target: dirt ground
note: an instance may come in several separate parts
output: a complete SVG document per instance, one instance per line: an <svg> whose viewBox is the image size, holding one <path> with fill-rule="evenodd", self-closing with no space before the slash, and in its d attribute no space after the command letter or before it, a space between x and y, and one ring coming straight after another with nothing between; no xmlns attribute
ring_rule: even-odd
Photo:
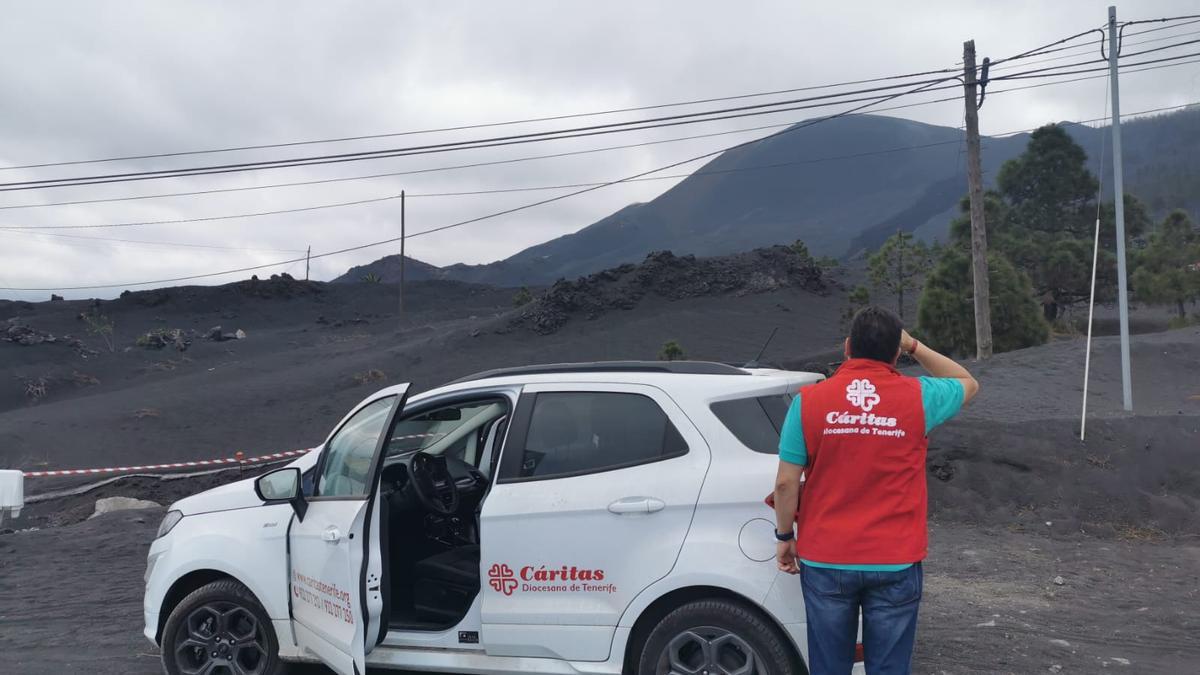
<svg viewBox="0 0 1200 675"><path fill-rule="evenodd" d="M933 675L977 673L1193 673L1200 654L1200 612L1200 538L1154 541L1011 532L1003 528L976 528L950 523L933 523L914 672ZM142 577L147 549L162 512L154 509L110 514L64 527L0 535L0 649L7 674L38 675L85 672L101 675L150 675L161 672L157 650L141 636ZM315 675L328 672L318 667L301 667L296 674Z"/></svg>
<svg viewBox="0 0 1200 675"><path fill-rule="evenodd" d="M119 348L82 355L62 342L29 346L0 342L0 467L26 470L140 464L256 454L317 446L347 409L376 389L404 380L423 390L471 372L508 365L607 359L653 359L665 340L678 339L690 358L746 363L756 355L775 327L781 327L763 359L803 369L837 358L841 296L786 286L759 293L676 298L654 293L573 314L550 335L513 327L511 290L432 282L414 285L403 330L395 317L394 290L375 284L335 286L265 281L145 292L101 305L115 321ZM959 418L931 434L928 462L932 539L916 661L920 674L1073 672L1188 673L1200 654L1200 327L1133 337L1135 416L1121 412L1118 345L1114 337L1099 337L1093 347L1087 440L1078 440L1083 341L1067 337L970 366L982 384L982 394ZM157 653L140 635L144 556L162 511L128 512L87 520L97 498L124 494L164 504L238 476L236 472L167 481L126 477L90 492L32 504L19 521L0 524L0 673L160 673ZM88 301L28 304L0 301L0 321L15 316L44 332L83 335L78 313L90 309ZM212 342L196 339L185 352L130 347L136 337L155 327L210 328L245 329L245 340ZM26 495L43 495L94 480L37 478L27 481ZM27 385L42 379L48 392L30 400Z"/></svg>

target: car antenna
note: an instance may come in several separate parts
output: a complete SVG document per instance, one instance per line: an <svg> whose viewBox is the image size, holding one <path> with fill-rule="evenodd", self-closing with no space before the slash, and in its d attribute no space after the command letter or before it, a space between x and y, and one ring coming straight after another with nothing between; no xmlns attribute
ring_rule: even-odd
<svg viewBox="0 0 1200 675"><path fill-rule="evenodd" d="M760 360L775 336L779 328L777 325L773 330L755 358L743 366L743 368L761 368Z"/></svg>

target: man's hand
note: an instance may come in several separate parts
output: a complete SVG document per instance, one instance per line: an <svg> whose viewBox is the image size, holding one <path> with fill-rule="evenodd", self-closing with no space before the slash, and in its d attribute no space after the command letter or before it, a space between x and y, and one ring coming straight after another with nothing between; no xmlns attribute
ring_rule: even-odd
<svg viewBox="0 0 1200 675"><path fill-rule="evenodd" d="M916 361L935 377L958 379L963 386L964 394L963 405L967 403L977 394L979 387L978 383L963 366L948 357L941 354L924 344L920 344L916 353L912 353L913 348L917 343L907 331L902 330L900 348L902 352L911 354Z"/></svg>
<svg viewBox="0 0 1200 675"><path fill-rule="evenodd" d="M795 542L790 541L788 542L778 542L777 547L777 561L778 569L783 572L794 575L799 573L795 552Z"/></svg>

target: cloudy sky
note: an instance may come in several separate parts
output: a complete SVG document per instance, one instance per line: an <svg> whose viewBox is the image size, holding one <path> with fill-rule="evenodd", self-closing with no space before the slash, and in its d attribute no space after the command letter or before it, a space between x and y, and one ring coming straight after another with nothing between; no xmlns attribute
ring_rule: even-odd
<svg viewBox="0 0 1200 675"><path fill-rule="evenodd" d="M1103 24L1109 1L897 2L534 1L420 2L122 2L41 2L8 5L0 30L0 183L374 150L617 121L702 108L679 108L521 125L253 151L23 169L2 167L412 131L615 109L809 86L956 66L964 39L975 38L980 57L1000 58ZM406 189L409 234L550 197L567 190L445 197L420 195L614 180L770 132L765 130L474 168L449 167L787 123L849 107L833 108L519 146L165 180L0 192L0 227L78 225L202 218L388 197ZM264 217L98 229L0 231L0 286L42 288L116 284L113 288L65 292L68 297L112 297L134 282L201 274L292 259L309 246L317 254L399 235L399 203L392 200ZM490 262L580 228L631 202L649 200L678 179L627 184L409 241L410 255L435 264ZM980 115L983 134L1003 133L1051 122L1104 116L1104 79L992 95ZM1125 113L1200 101L1200 63L1122 77L1122 108ZM279 188L31 208L8 207L304 182L429 169L443 170ZM1195 0L1141 0L1118 7L1120 19L1146 19L1196 13ZM330 279L349 267L398 251L391 245L313 260L312 277ZM962 102L944 102L883 113L956 128L962 121ZM1196 39L1200 24L1136 37ZM1062 59L1045 66L1097 58L1084 47ZM0 291L0 297L47 298L49 291ZM303 274L303 261L257 272ZM222 283L247 274L207 278L196 283Z"/></svg>

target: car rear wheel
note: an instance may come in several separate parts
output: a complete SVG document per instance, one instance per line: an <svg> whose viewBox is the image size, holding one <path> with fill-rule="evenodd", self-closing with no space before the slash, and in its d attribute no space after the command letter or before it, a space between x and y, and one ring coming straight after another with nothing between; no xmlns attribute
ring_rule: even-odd
<svg viewBox="0 0 1200 675"><path fill-rule="evenodd" d="M283 672L283 665L278 656L278 642L271 622L264 609L245 586L233 580L223 580L210 583L189 594L170 614L164 627L162 642L162 661L167 675L278 675Z"/></svg>
<svg viewBox="0 0 1200 675"><path fill-rule="evenodd" d="M636 671L637 675L786 675L803 671L793 665L793 657L785 636L772 624L757 612L741 603L725 599L691 601L667 614L648 635L641 651Z"/></svg>

